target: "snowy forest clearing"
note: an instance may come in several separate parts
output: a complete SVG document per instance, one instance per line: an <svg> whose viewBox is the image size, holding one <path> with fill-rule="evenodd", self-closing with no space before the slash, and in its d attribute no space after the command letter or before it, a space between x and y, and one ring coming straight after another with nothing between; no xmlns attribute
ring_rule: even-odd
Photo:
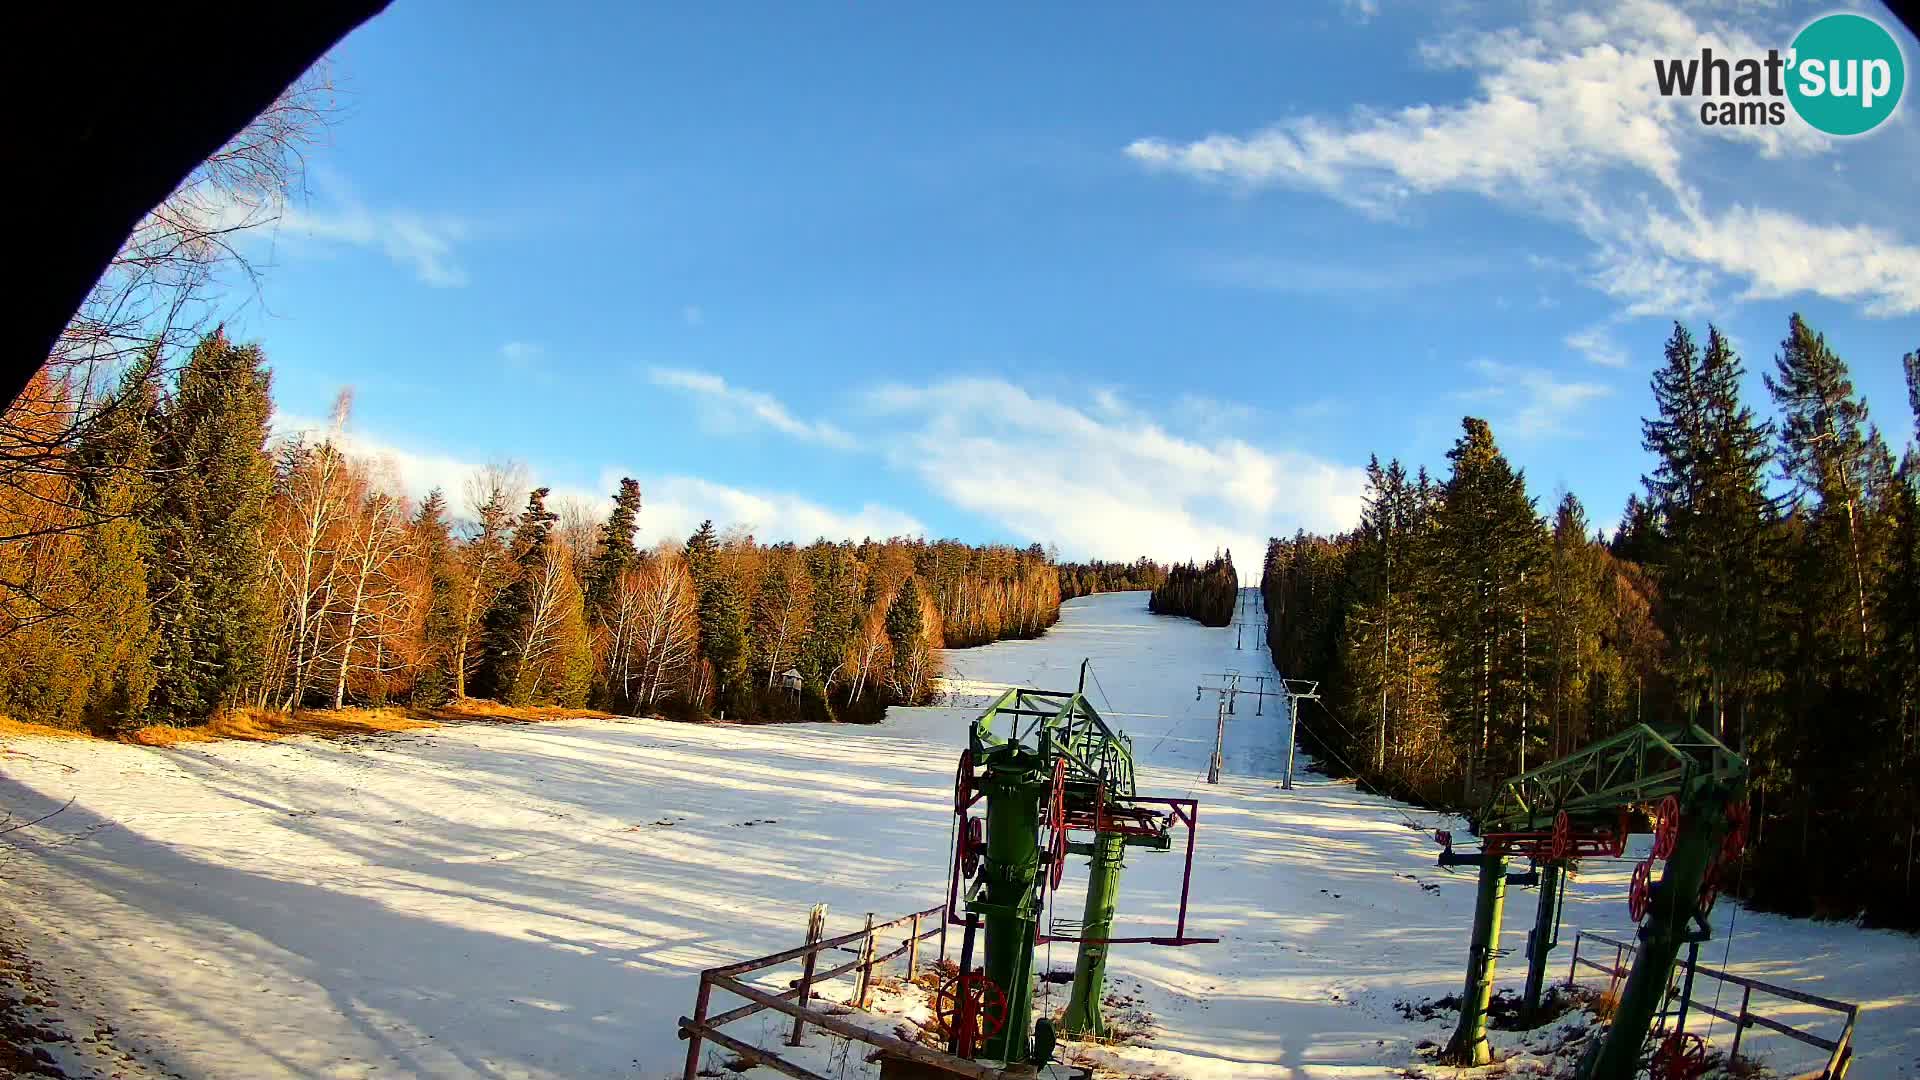
<svg viewBox="0 0 1920 1080"><path fill-rule="evenodd" d="M1459 992L1474 894L1472 875L1439 871L1428 829L1455 823L1310 775L1284 793L1285 717L1271 702L1258 717L1245 699L1227 727L1226 783L1204 785L1215 707L1193 691L1212 672L1273 673L1257 644L1235 651L1235 632L1147 614L1141 593L1073 600L1048 636L947 654L954 706L893 711L883 726L724 727L625 719L468 726L343 741L202 745L167 751L79 741L32 742L33 759L5 758L0 797L16 822L74 804L43 824L8 835L4 887L18 937L76 1032L104 1016L121 1046L179 1075L241 1078L291 1076L663 1077L679 1073L675 1018L689 1010L698 970L798 945L812 903L830 905L829 934L944 899L955 758L980 695L1008 684L1071 689L1082 656L1094 661L1089 692L1111 721L1134 735L1143 793L1201 798L1189 931L1223 938L1219 946L1116 948L1111 988L1137 1000L1152 1022L1152 1044L1102 1049L1098 1059L1136 1075L1218 1078L1445 1076L1416 1046L1446 1040L1452 1015L1409 1021L1398 1007ZM1920 1077L1920 942L1910 936L1738 912L1728 969L1862 1004L1854 1077ZM1573 881L1553 971L1561 979L1576 928L1626 936L1626 861L1592 860ZM1167 932L1178 895L1179 855L1128 854L1116 934ZM1532 893L1510 900L1499 986L1517 989ZM1807 1060L1803 1047L1751 1030L1745 1048L1786 1068ZM1515 1068L1542 1062L1513 1033L1495 1033ZM94 1067L82 1049L54 1049L75 1076ZM1058 904L1077 917L1076 866ZM1071 968L1072 949L1054 945L1044 967ZM1701 960L1718 967L1727 942L1716 936Z"/></svg>

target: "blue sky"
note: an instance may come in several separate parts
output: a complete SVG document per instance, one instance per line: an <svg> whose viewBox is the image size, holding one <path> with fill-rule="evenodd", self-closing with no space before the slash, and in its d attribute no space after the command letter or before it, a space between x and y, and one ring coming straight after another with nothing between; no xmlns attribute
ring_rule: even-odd
<svg viewBox="0 0 1920 1080"><path fill-rule="evenodd" d="M1649 375L1674 317L1727 329L1759 382L1795 309L1829 334L1890 435L1910 431L1897 358L1920 345L1920 112L1910 100L1869 137L1833 141L1804 126L1712 130L1653 90L1651 57L1781 46L1825 7L1392 3L1148 5L552 5L542 8L401 0L335 51L345 108L326 145L310 155L309 197L274 230L265 284L235 320L272 358L283 427L312 422L343 385L355 388L353 436L413 488L448 486L479 461L514 458L559 492L600 499L623 473L643 481L643 542L681 536L704 516L776 538L901 533L1057 544L1065 556L1191 558L1231 545L1250 571L1268 534L1351 525L1369 451L1439 468L1464 413L1485 415L1546 506L1571 489L1607 524L1649 466L1638 444Z"/></svg>

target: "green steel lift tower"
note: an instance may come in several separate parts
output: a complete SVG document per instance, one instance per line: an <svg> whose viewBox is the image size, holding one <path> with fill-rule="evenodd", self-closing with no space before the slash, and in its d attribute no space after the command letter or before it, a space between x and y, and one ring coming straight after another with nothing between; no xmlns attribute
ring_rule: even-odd
<svg viewBox="0 0 1920 1080"><path fill-rule="evenodd" d="M1065 1034L1100 1037L1108 1032L1101 1011L1107 953L1114 944L1188 945L1219 940L1185 936L1197 803L1192 799L1145 798L1136 794L1131 741L1109 727L1082 693L1013 688L1001 695L972 723L956 776L957 841L950 883L949 919L968 928L960 978L941 993L956 1053L1010 1063L1045 1060L1054 1039L1051 1018L1031 1019L1036 947L1050 941L1075 942L1078 948L1070 1001L1060 1023ZM1175 932L1170 936L1116 937L1112 934L1123 854L1127 846L1169 851L1175 825L1186 827L1186 862ZM1044 933L1039 925L1049 894L1060 887L1069 853L1091 857L1083 916L1077 922L1055 918ZM975 928L985 932L983 972L971 972L971 939ZM984 816L974 817L973 808L984 801Z"/></svg>
<svg viewBox="0 0 1920 1080"><path fill-rule="evenodd" d="M1639 724L1549 764L1505 781L1473 822L1482 842L1480 852L1453 852L1451 836L1440 833L1442 866L1471 865L1479 868L1479 886L1460 1020L1445 1056L1459 1065L1481 1065L1491 1060L1486 1029L1510 858L1529 857L1538 869L1539 898L1527 948L1528 970L1522 1007L1531 1014L1539 1008L1549 951L1556 945L1566 863L1582 856L1621 856L1638 811L1650 810L1655 824L1653 853L1634 870L1628 903L1641 941L1606 1036L1580 1065L1582 1080L1631 1080L1641 1059L1644 1041L1672 977L1680 947L1710 937L1708 918L1723 878L1722 869L1738 857L1746 842L1746 762L1697 725L1667 732ZM1658 881L1653 880L1657 860L1666 863Z"/></svg>

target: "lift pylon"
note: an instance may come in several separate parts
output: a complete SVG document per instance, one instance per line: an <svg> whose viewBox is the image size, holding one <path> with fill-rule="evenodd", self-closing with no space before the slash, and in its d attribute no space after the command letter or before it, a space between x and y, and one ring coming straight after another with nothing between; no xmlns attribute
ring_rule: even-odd
<svg viewBox="0 0 1920 1080"><path fill-rule="evenodd" d="M1052 1043L1051 1019L1032 1020L1035 946L1052 940L1078 944L1071 999L1061 1020L1067 1034L1102 1035L1106 1026L1100 1012L1107 954L1115 944L1184 945L1217 942L1217 938L1187 937L1185 924L1198 808L1194 800L1144 797L1136 793L1131 741L1109 727L1081 691L1006 690L971 724L956 779L957 846L950 888L949 918L956 923L978 922L985 934L983 991L1003 993L1006 1021L977 1047L974 1056L1015 1064L1043 1056ZM1169 851L1175 826L1186 829L1186 867L1173 936L1118 937L1112 934L1124 848ZM1048 897L1060 887L1069 853L1091 855L1091 872L1083 915L1076 933L1040 932L1039 919ZM975 818L971 808L984 801L985 818Z"/></svg>
<svg viewBox="0 0 1920 1080"><path fill-rule="evenodd" d="M1449 834L1441 833L1441 865L1479 865L1480 889L1459 1024L1447 1049L1448 1060L1470 1066L1489 1062L1486 1019L1510 856L1525 855L1539 868L1540 897L1528 943L1525 1009L1531 1014L1539 1008L1549 951L1555 946L1567 863L1580 856L1621 856L1637 809L1651 808L1656 822L1654 853L1635 873L1629 903L1642 941L1606 1037L1580 1067L1583 1080L1630 1080L1682 944L1705 939L1720 865L1736 857L1744 841L1746 763L1697 724L1664 733L1641 724L1502 783L1473 822L1483 844L1478 853L1455 853ZM1656 858L1666 862L1657 884L1651 875Z"/></svg>

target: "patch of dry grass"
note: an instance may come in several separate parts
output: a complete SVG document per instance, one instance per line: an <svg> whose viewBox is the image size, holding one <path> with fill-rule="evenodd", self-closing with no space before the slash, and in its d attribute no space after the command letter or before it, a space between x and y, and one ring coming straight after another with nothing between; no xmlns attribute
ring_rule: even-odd
<svg viewBox="0 0 1920 1080"><path fill-rule="evenodd" d="M15 720L0 714L0 738L27 736L62 738L87 738L92 737L86 732Z"/></svg>
<svg viewBox="0 0 1920 1080"><path fill-rule="evenodd" d="M227 710L203 726L148 725L119 736L120 741L142 746L162 748L229 740L267 742L299 734L326 738L424 729L461 722L528 723L573 719L610 719L615 715L597 710L551 706L509 706L482 699L459 699L434 708L383 707L299 710L293 713L250 708ZM0 740L15 737L94 738L91 733L14 720L0 715Z"/></svg>
<svg viewBox="0 0 1920 1080"><path fill-rule="evenodd" d="M434 721L414 715L410 710L392 707L333 710L300 710L290 714L275 710L243 709L225 711L204 726L188 728L154 724L129 733L124 741L155 748L227 740L266 742L297 734L329 737L422 729L438 726Z"/></svg>
<svg viewBox="0 0 1920 1080"><path fill-rule="evenodd" d="M509 706L485 699L462 698L450 701L443 705L419 711L421 715L440 721L484 721L528 723L572 719L613 719L615 714L590 709L555 706Z"/></svg>

